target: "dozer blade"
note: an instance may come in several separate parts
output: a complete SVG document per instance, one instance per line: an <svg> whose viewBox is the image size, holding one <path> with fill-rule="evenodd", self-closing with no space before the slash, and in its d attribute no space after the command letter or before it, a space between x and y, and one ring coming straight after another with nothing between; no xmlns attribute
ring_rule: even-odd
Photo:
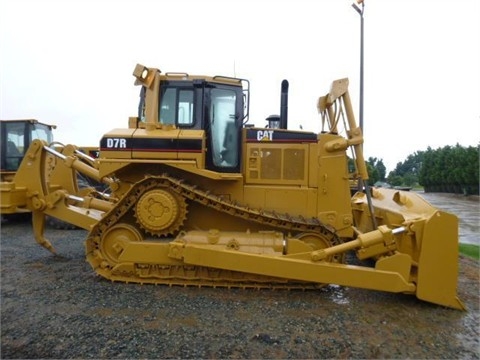
<svg viewBox="0 0 480 360"><path fill-rule="evenodd" d="M440 211L438 211L426 221L424 228L418 267L417 291L416 295L420 299L434 303L463 310L467 309L457 296L458 258L458 221L456 216Z"/></svg>
<svg viewBox="0 0 480 360"><path fill-rule="evenodd" d="M376 220L380 225L386 225L391 228L405 227L405 231L397 236L395 243L396 251L410 256L412 260L411 279L416 285L415 295L422 300L441 305L458 309L465 310L465 306L456 296L458 272L458 216L437 209L416 193L380 188L373 188L372 193L373 206ZM364 193L356 193L352 199L352 204L357 223L361 232L367 233L372 230L367 198Z"/></svg>

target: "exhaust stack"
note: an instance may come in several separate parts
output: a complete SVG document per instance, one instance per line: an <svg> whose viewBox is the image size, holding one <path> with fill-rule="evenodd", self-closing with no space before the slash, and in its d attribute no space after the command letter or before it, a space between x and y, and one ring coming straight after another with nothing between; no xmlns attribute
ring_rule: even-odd
<svg viewBox="0 0 480 360"><path fill-rule="evenodd" d="M288 127L288 92L289 84L287 80L283 80L281 84L281 99L280 120L280 128L283 129L287 129Z"/></svg>

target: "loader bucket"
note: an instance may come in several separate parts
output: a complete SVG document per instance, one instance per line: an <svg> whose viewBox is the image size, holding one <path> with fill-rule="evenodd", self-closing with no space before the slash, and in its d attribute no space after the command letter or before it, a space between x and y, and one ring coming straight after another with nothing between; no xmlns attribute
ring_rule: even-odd
<svg viewBox="0 0 480 360"><path fill-rule="evenodd" d="M417 288L416 295L419 299L446 306L464 310L466 309L464 305L456 295L457 289L458 265L458 220L456 216L442 211L436 211L426 222L423 231L421 249L419 257L418 269Z"/></svg>

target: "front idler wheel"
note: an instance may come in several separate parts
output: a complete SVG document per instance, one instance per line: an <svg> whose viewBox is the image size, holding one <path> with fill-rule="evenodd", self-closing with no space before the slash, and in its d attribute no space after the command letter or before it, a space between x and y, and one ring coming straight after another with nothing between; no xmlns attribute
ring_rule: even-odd
<svg viewBox="0 0 480 360"><path fill-rule="evenodd" d="M100 250L104 258L112 265L117 264L121 255L131 242L137 242L143 240L142 236L138 230L132 225L123 223L115 225L106 231L102 238L100 245Z"/></svg>

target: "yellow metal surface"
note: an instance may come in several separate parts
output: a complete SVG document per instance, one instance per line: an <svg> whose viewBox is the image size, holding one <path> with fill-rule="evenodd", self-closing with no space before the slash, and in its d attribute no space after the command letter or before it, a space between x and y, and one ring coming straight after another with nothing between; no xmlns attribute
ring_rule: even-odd
<svg viewBox="0 0 480 360"><path fill-rule="evenodd" d="M63 154L50 151L41 141L33 142L11 186L0 186L9 206L19 205L34 211L34 229L36 241L51 251L51 244L43 237L44 215L54 216L88 230L86 245L87 260L98 274L108 279L128 282L252 288L315 288L328 283L390 292L415 294L419 299L462 310L463 305L456 295L457 275L458 220L455 216L439 211L416 194L384 189L375 189L350 196L352 177L347 167L348 153L352 149L359 182L368 179L362 150L363 136L355 122L348 92L348 79L334 81L330 93L318 100L324 129L318 134L305 132L247 127L239 128L238 140L241 163L238 168L222 171L212 165L212 143L207 129L183 128L159 123L159 110L162 81L213 82L216 86L241 87L240 79L193 76L186 74L163 74L157 69L137 65L134 71L136 83L144 86L143 118L129 118L127 129L116 129L106 134L98 159L84 161L75 152L75 147L65 147ZM76 178L77 172L107 184L107 193L80 192ZM346 264L347 253L354 253L358 260L369 260L371 265ZM52 154L56 160L49 176L45 172L45 163ZM131 139L136 145L126 145ZM229 113L229 121L236 116Z"/></svg>
<svg viewBox="0 0 480 360"><path fill-rule="evenodd" d="M458 220L454 215L439 211L435 211L433 215L429 217L423 229L423 239L420 250L418 272L418 284L417 297L423 300L439 303L454 308L465 308L456 295L456 288L458 273L458 241L454 241L458 236Z"/></svg>
<svg viewBox="0 0 480 360"><path fill-rule="evenodd" d="M1 209L1 214L12 214L29 211L26 206L27 193L27 189L24 187L16 187L14 182L0 182L0 189L1 199L0 203Z"/></svg>
<svg viewBox="0 0 480 360"><path fill-rule="evenodd" d="M246 184L281 184L306 186L308 182L308 175L309 149L308 144L296 145L283 145L263 143L257 144L247 144L246 149L247 156L246 163L247 168L246 175Z"/></svg>

